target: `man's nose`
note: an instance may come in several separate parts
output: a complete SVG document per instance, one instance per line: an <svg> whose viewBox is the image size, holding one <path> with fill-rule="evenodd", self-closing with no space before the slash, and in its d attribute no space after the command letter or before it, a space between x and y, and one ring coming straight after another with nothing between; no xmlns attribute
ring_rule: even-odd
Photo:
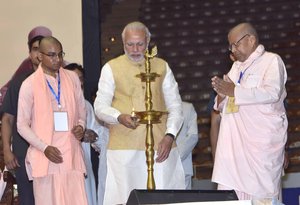
<svg viewBox="0 0 300 205"><path fill-rule="evenodd" d="M136 51L134 52L138 51L138 45L134 45L133 47L133 51Z"/></svg>
<svg viewBox="0 0 300 205"><path fill-rule="evenodd" d="M137 52L138 50L139 52L139 47L140 49L139 45L135 44L134 46L133 44L133 51Z"/></svg>

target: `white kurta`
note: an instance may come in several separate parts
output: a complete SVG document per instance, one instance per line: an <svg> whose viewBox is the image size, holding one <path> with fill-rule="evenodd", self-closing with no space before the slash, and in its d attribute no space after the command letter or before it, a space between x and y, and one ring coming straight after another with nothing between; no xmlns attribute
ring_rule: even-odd
<svg viewBox="0 0 300 205"><path fill-rule="evenodd" d="M118 204L122 204L126 203L131 190L134 189L146 189L147 185L147 169L145 153L144 151L131 150L107 150L107 168L108 166L107 179L104 201L104 205ZM117 118L121 113L116 109L111 106L114 94L115 84L111 68L107 63L102 69L98 87L97 97L94 103L95 113L99 118L109 124L119 124ZM185 187L183 168L177 148L173 148L167 160L162 163L154 163L154 175L157 189L184 189ZM181 116L181 109L173 105L181 105L181 99L178 93L176 81L168 65L165 78L163 82L163 91L167 109L169 113L167 123L167 128L166 133L177 133L180 128L182 123ZM180 116L179 118L175 116Z"/></svg>
<svg viewBox="0 0 300 205"><path fill-rule="evenodd" d="M96 192L96 188L95 179L92 167L90 151L90 143L82 142L82 146L84 154L84 159L86 167L85 186L88 202L89 205L96 205L97 203Z"/></svg>
<svg viewBox="0 0 300 205"><path fill-rule="evenodd" d="M176 138L176 142L179 152L183 166L185 174L185 179L186 189L191 189L191 178L193 175L192 153L192 152L198 141L198 133L197 114L194 108L193 104L186 102L182 102L184 121L182 126Z"/></svg>
<svg viewBox="0 0 300 205"><path fill-rule="evenodd" d="M95 179L92 166L91 157L91 143L82 142L82 146L84 153L84 157L87 173L86 172L85 185L86 191L89 205L101 205L103 200L104 193L104 189L106 176L106 148L108 135L107 132L107 128L101 125L99 121L96 119L92 105L87 101L85 101L87 116L87 121L86 128L95 131L98 135L98 140L94 143L101 152L99 157L98 180L99 178L98 189L98 204L97 201L97 197Z"/></svg>
<svg viewBox="0 0 300 205"><path fill-rule="evenodd" d="M84 155L84 159L86 167L85 186L88 202L89 205L95 205L97 204L96 197L96 189L95 178L93 172L91 160L90 149L90 143L84 142L82 142L81 145L83 149ZM91 115L93 115L93 109L89 102L87 101L85 101L86 108L87 114L87 123L86 128L88 129L92 129L88 126L90 126L90 123Z"/></svg>
<svg viewBox="0 0 300 205"><path fill-rule="evenodd" d="M97 147L100 151L99 159L98 174L98 189L97 193L98 201L98 205L102 205L104 200L104 196L106 183L107 171L107 149L109 134L109 130L105 125L104 128L103 132L104 131L101 136L102 140L98 140L94 143L93 144L97 146Z"/></svg>
<svg viewBox="0 0 300 205"><path fill-rule="evenodd" d="M216 156L212 179L215 182L235 190L246 193L254 198L270 198L277 197L279 193L280 182L283 168L284 154L284 148L287 138L287 128L288 124L284 106L284 100L286 96L285 84L287 79L286 69L280 57L274 53L264 52L264 48L261 44L250 57L250 60L243 63L239 62L234 63L228 75L233 82L237 83L241 71L244 72L240 85L236 85L234 93L235 95L235 104L239 106L238 112L234 113L226 113L227 98L221 103L219 108L222 112L222 117L216 152Z"/></svg>

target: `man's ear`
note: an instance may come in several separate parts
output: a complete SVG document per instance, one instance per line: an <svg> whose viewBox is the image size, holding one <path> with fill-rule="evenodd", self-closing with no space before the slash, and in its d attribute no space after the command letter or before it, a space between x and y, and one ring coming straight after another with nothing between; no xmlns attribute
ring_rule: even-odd
<svg viewBox="0 0 300 205"><path fill-rule="evenodd" d="M257 40L255 36L254 35L250 35L249 38L250 38L250 42L253 44L255 44Z"/></svg>

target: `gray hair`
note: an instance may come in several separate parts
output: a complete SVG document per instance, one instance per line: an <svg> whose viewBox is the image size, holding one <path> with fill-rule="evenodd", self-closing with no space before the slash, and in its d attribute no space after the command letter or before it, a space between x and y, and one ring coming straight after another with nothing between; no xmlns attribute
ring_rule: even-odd
<svg viewBox="0 0 300 205"><path fill-rule="evenodd" d="M134 22L132 22L126 25L123 30L122 35L122 39L124 42L125 36L125 32L128 30L141 30L145 32L147 40L147 44L148 43L150 42L151 34L149 31L149 30L143 23L136 21Z"/></svg>

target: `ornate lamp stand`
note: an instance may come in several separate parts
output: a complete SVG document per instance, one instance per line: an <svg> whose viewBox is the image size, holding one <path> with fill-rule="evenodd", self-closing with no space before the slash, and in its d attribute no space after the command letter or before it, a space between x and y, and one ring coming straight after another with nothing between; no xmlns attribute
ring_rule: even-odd
<svg viewBox="0 0 300 205"><path fill-rule="evenodd" d="M148 175L147 184L147 190L155 190L155 182L153 173L154 157L154 148L153 128L153 124L161 123L160 119L163 114L167 114L167 112L160 111L156 111L152 109L153 105L152 101L151 82L154 82L156 77L160 77L160 75L156 73L151 73L150 59L157 55L157 48L156 46L151 50L150 54L147 49L145 56L145 73L141 73L135 76L140 78L142 82L146 82L146 86L145 101L146 111L136 111L138 112L133 111L131 115L136 115L140 119L139 123L146 124L146 131L147 129L146 136L146 158Z"/></svg>

